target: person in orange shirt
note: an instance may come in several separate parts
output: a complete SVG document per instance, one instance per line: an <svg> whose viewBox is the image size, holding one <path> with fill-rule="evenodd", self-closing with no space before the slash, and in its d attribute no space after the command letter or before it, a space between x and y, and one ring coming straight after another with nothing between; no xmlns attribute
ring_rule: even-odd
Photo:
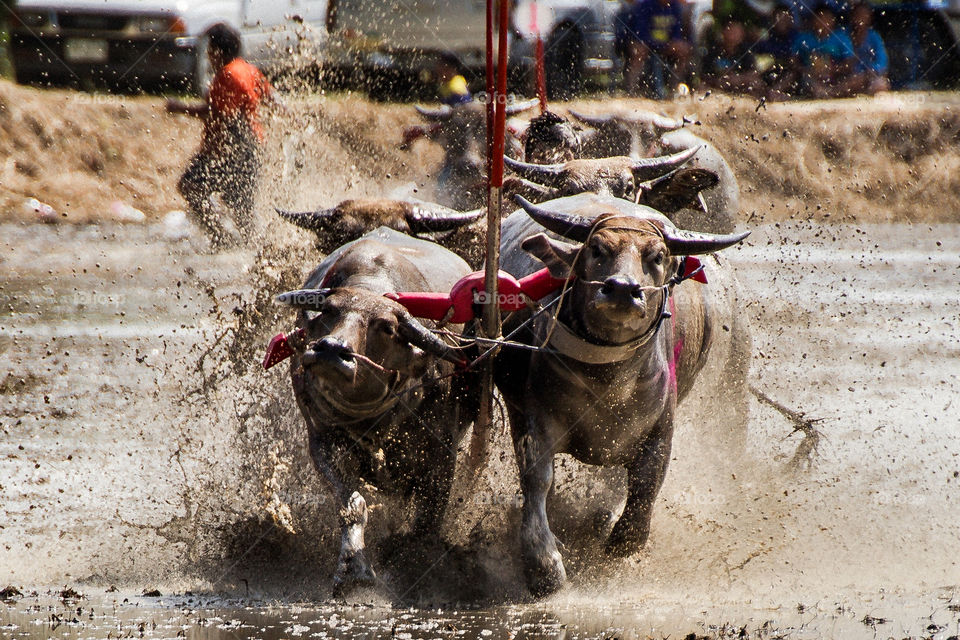
<svg viewBox="0 0 960 640"><path fill-rule="evenodd" d="M231 244L237 239L224 222L231 217L238 233L244 237L249 227L260 168L260 152L265 137L259 111L261 103L278 101L272 86L257 68L240 57L241 45L240 35L228 27L218 24L208 32L208 56L211 69L214 74L205 103L187 104L177 100L168 100L166 107L168 112L186 114L202 118L204 125L202 144L178 182L178 190L187 202L194 217L209 235L212 245L217 248ZM210 197L219 192L223 206L218 206Z"/></svg>

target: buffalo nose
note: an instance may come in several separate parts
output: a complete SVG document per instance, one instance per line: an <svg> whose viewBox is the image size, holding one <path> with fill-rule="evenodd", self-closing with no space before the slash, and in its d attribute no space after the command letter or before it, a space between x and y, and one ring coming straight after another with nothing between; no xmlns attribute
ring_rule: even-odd
<svg viewBox="0 0 960 640"><path fill-rule="evenodd" d="M620 297L623 296L628 296L637 302L642 303L644 300L644 294L642 286L636 280L631 277L623 276L611 276L605 280L600 290L603 295Z"/></svg>
<svg viewBox="0 0 960 640"><path fill-rule="evenodd" d="M335 357L346 362L352 362L354 358L352 349L342 341L336 338L327 336L321 339L313 346L313 350L317 353Z"/></svg>

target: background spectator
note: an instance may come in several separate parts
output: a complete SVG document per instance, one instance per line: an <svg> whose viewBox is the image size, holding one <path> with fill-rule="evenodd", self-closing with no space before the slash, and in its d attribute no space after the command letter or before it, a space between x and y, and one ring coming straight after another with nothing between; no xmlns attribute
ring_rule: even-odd
<svg viewBox="0 0 960 640"><path fill-rule="evenodd" d="M795 19L795 12L788 4L778 4L772 13L770 27L764 36L753 48L758 69L766 86L766 98L771 101L784 100L799 93L800 76L798 63L794 53L794 48L798 35Z"/></svg>
<svg viewBox="0 0 960 640"><path fill-rule="evenodd" d="M625 89L629 94L638 91L639 79L645 74L646 85L652 89L655 97L662 98L680 82L687 82L693 47L685 32L683 21L683 8L681 0L637 0L630 13L628 25L629 29L628 59L624 77Z"/></svg>
<svg viewBox="0 0 960 640"><path fill-rule="evenodd" d="M818 98L835 97L846 92L846 83L852 74L855 59L852 42L844 32L836 28L836 14L830 3L821 3L817 7L807 30L800 33L796 40L794 52L802 66L804 89L812 97Z"/></svg>
<svg viewBox="0 0 960 640"><path fill-rule="evenodd" d="M451 52L443 52L439 57L434 71L438 85L438 97L443 104L454 106L467 103L472 100L472 95L468 88L467 82L460 70L460 62L456 55Z"/></svg>
<svg viewBox="0 0 960 640"><path fill-rule="evenodd" d="M872 8L864 1L852 7L849 20L849 34L853 47L855 58L853 74L846 82L845 93L852 95L858 93L873 94L890 89L888 74L889 65L887 53L881 36L872 28L873 18Z"/></svg>
<svg viewBox="0 0 960 640"><path fill-rule="evenodd" d="M760 89L761 81L756 69L754 57L746 40L746 29L743 23L736 20L730 20L721 26L719 38L715 38L704 57L702 73L705 84L709 87L734 93L745 93L756 96L761 95Z"/></svg>

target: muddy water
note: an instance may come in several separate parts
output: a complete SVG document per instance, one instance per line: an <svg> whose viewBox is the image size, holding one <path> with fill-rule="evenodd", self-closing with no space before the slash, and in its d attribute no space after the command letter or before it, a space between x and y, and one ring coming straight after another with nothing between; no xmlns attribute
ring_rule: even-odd
<svg viewBox="0 0 960 640"><path fill-rule="evenodd" d="M763 637L784 633L801 637L949 636L958 633L960 593L960 419L956 418L960 367L960 226L816 226L799 223L759 228L746 246L727 253L744 287L756 345L751 380L766 396L821 420L818 441L805 440L784 417L759 402L753 404L746 452L710 451L703 431L725 427L722 415L702 415L694 401L683 409L671 468L657 507L649 546L626 562L609 563L558 518L572 580L569 588L543 604L523 604L512 540L517 501L509 456L496 456L479 495L462 495L446 537L456 543L408 577L386 569L384 589L358 594L348 606L325 605L332 558L331 509L304 458L282 370L259 373L256 360L263 338L283 327L284 318L248 322L259 282L285 281L309 268L272 257L270 269L259 268L251 251L207 256L189 243L171 243L154 227L68 227L4 226L0 271L0 585L13 584L27 595L0 605L0 637L105 638L115 636L222 638L353 637L636 637L699 634L734 636L741 628ZM564 463L558 484L560 503L581 492L595 502L615 508L619 478ZM65 603L55 594L66 584L87 595ZM157 587L165 594L201 593L146 599L138 594ZM480 610L449 609L458 600L483 604Z"/></svg>

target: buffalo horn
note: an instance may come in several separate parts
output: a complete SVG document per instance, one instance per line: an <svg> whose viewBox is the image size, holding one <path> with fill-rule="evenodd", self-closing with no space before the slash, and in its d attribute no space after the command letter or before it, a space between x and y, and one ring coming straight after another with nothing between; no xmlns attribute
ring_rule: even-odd
<svg viewBox="0 0 960 640"><path fill-rule="evenodd" d="M557 164L543 165L532 163L523 162L504 156L504 162L511 170L526 179L542 184L552 186L564 169L564 164Z"/></svg>
<svg viewBox="0 0 960 640"><path fill-rule="evenodd" d="M457 352L434 334L408 313L404 312L400 315L399 334L413 345L434 356L456 364L462 363L463 359Z"/></svg>
<svg viewBox="0 0 960 640"><path fill-rule="evenodd" d="M483 209L465 212L458 211L434 203L413 203L407 212L406 219L411 232L418 233L440 232L453 230L471 223L484 215Z"/></svg>
<svg viewBox="0 0 960 640"><path fill-rule="evenodd" d="M302 228L314 231L323 230L327 223L337 215L336 209L324 209L315 211L303 212L293 212L274 208L278 215L288 221Z"/></svg>
<svg viewBox="0 0 960 640"><path fill-rule="evenodd" d="M608 114L606 115L591 115L581 113L572 109L567 110L576 120L593 127L600 127L616 119L616 116Z"/></svg>
<svg viewBox="0 0 960 640"><path fill-rule="evenodd" d="M664 175L688 162L703 146L703 145L689 148L674 154L649 158L642 158L633 160L631 168L637 181L648 181Z"/></svg>
<svg viewBox="0 0 960 640"><path fill-rule="evenodd" d="M280 294L275 298L278 303L290 305L296 308L317 311L321 309L325 300L330 294L332 290L329 288L321 288L317 289L305 289L289 291Z"/></svg>
<svg viewBox="0 0 960 640"><path fill-rule="evenodd" d="M596 219L549 210L534 204L517 194L514 199L526 212L532 219L545 228L566 238L579 242L585 242Z"/></svg>
<svg viewBox="0 0 960 640"><path fill-rule="evenodd" d="M527 100L510 103L505 106L505 112L507 116L512 116L530 109L539 104L539 98L533 98Z"/></svg>
<svg viewBox="0 0 960 640"><path fill-rule="evenodd" d="M446 120L452 115L453 111L452 107L445 105L438 108L429 108L418 105L414 107L420 115L429 120L434 121Z"/></svg>
<svg viewBox="0 0 960 640"><path fill-rule="evenodd" d="M668 225L663 230L664 241L667 247L673 255L692 255L713 253L737 244L750 235L749 231L732 234L712 234L679 230Z"/></svg>

